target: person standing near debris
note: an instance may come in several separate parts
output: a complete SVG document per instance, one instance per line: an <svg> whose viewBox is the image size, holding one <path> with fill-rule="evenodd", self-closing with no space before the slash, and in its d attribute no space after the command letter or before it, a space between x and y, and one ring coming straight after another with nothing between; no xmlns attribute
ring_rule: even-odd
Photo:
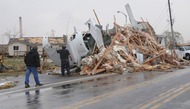
<svg viewBox="0 0 190 109"><path fill-rule="evenodd" d="M44 85L40 83L38 75L38 69L42 70L41 69L40 66L40 62L39 53L37 51L37 46L33 46L31 49L26 55L24 59L24 60L26 67L25 83L25 88L29 88L30 87L29 82L30 73L32 72L34 79L36 83L36 85L34 86L38 87L36 86L40 86Z"/></svg>
<svg viewBox="0 0 190 109"><path fill-rule="evenodd" d="M61 72L63 77L65 74L65 69L66 69L68 77L69 75L70 77L70 66L69 57L72 61L72 57L70 56L70 52L66 49L66 45L63 45L61 50L56 50L58 51L56 52L60 54L61 64Z"/></svg>
<svg viewBox="0 0 190 109"><path fill-rule="evenodd" d="M0 73L4 72L3 71L3 54L0 53Z"/></svg>

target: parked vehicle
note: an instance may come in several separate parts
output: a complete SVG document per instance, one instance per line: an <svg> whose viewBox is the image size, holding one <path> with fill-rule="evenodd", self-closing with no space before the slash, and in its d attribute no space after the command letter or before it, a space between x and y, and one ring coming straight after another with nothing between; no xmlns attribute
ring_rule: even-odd
<svg viewBox="0 0 190 109"><path fill-rule="evenodd" d="M176 50L175 50L178 57L181 58L188 60L190 60L190 45L177 45Z"/></svg>

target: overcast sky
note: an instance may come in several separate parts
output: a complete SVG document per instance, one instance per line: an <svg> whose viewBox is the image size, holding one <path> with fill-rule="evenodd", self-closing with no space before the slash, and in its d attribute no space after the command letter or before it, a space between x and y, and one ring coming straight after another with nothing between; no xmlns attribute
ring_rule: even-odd
<svg viewBox="0 0 190 109"><path fill-rule="evenodd" d="M98 22L93 12L93 8L95 10L98 17L105 30L106 23L107 24L111 25L108 27L113 28L114 16L115 15L117 23L124 26L125 20L125 16L116 12L121 11L127 14L125 7L126 4L129 3L132 10L134 16L137 21L141 21L141 17L152 25L155 30L157 34L162 34L166 30L170 30L168 8L168 0L0 0L0 15L1 13L0 22L0 34L3 34L8 31L19 31L19 16L22 16L24 36L43 36L51 34L51 30L54 30L56 36L61 36L65 34L69 35L73 33L73 27L75 26L78 30L82 30L86 31L88 27L84 24L90 17L94 24ZM170 0L171 4L172 12L172 16L174 19L174 30L181 33L185 40L190 40L190 35L189 37L190 29L190 13L189 15L190 7L190 0Z"/></svg>

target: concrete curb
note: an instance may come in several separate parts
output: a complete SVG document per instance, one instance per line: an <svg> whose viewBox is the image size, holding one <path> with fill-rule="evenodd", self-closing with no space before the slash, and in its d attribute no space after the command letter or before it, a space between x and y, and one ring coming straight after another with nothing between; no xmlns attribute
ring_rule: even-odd
<svg viewBox="0 0 190 109"><path fill-rule="evenodd" d="M11 91L0 93L0 97L2 95L6 95L22 92L27 92L29 91L43 89L53 87L64 85L76 83L87 81L89 81L102 78L107 77L109 77L117 75L116 73L112 73L110 74L106 74L98 75L87 77L85 77L77 79L70 80L58 82L50 84L48 84L38 87L33 87L17 90Z"/></svg>

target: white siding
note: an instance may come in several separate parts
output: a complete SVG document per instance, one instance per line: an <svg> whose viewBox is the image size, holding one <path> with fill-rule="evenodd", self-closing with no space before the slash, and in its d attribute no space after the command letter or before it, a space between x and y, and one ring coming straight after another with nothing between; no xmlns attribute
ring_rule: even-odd
<svg viewBox="0 0 190 109"><path fill-rule="evenodd" d="M16 42L12 44L9 44L8 49L9 56L21 56L26 55L24 54L30 50L30 45L25 45L24 43ZM42 51L43 51L42 45L37 45L38 49L38 53L41 55L42 55ZM52 48L56 48L60 46L58 45L52 45ZM19 49L18 50L14 50L14 46L18 46Z"/></svg>
<svg viewBox="0 0 190 109"><path fill-rule="evenodd" d="M42 46L37 46L38 48L38 52L41 56L43 51L43 50Z"/></svg>
<svg viewBox="0 0 190 109"><path fill-rule="evenodd" d="M9 56L23 56L27 50L27 46L24 44L16 42L16 43L11 44L8 46L8 50ZM14 50L14 46L18 46L18 50Z"/></svg>

